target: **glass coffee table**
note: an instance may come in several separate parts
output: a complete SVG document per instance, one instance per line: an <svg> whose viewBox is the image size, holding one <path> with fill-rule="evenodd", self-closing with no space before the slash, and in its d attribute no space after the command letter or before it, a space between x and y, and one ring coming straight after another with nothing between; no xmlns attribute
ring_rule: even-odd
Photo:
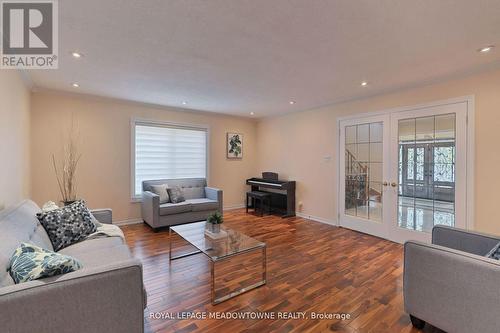
<svg viewBox="0 0 500 333"><path fill-rule="evenodd" d="M213 239L205 235L206 221L193 223L174 226L169 227L169 259L174 260L200 253L204 254L210 259L211 267L211 301L214 305L266 284L266 244L234 230L228 229L221 225L222 238ZM262 279L258 282L222 296L216 297L215 274L215 263L246 253L254 251L262 251ZM196 251L176 256L172 256L172 244L174 233L179 236L197 249Z"/></svg>

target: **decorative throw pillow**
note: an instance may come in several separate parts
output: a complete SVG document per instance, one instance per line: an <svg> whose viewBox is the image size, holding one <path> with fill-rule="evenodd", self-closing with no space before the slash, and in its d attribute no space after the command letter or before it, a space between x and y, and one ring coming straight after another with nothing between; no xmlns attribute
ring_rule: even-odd
<svg viewBox="0 0 500 333"><path fill-rule="evenodd" d="M163 184L159 185L152 185L151 188L152 192L158 195L159 195L159 200L160 204L166 203L170 201L168 190L168 184Z"/></svg>
<svg viewBox="0 0 500 333"><path fill-rule="evenodd" d="M485 256L488 258L497 259L495 260L500 260L500 242Z"/></svg>
<svg viewBox="0 0 500 333"><path fill-rule="evenodd" d="M185 201L185 199L182 190L179 186L174 187L176 188L168 188L168 192L170 199L172 203L179 203Z"/></svg>
<svg viewBox="0 0 500 333"><path fill-rule="evenodd" d="M38 213L37 216L40 222L46 231L56 252L63 248L87 238L85 237L95 232L97 228L91 213L82 199L67 206L51 211Z"/></svg>
<svg viewBox="0 0 500 333"><path fill-rule="evenodd" d="M41 207L42 212L46 212L58 209L60 208L52 201L48 201Z"/></svg>
<svg viewBox="0 0 500 333"><path fill-rule="evenodd" d="M64 255L38 247L28 243L21 243L20 247L16 249L10 260L10 266L9 271L10 275L16 284L19 283L62 274L78 270L82 267L81 263L76 259L70 256Z"/></svg>

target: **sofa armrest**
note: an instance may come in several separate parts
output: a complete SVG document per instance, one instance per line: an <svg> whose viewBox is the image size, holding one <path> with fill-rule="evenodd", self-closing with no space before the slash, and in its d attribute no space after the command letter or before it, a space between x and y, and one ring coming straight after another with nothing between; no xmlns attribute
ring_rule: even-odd
<svg viewBox="0 0 500 333"><path fill-rule="evenodd" d="M500 313L500 289L497 282L500 278L500 261L436 245L411 241L404 244L404 306L406 312L448 332L498 332L498 313Z"/></svg>
<svg viewBox="0 0 500 333"><path fill-rule="evenodd" d="M93 209L95 210L91 210L92 215L101 223L108 224L112 224L112 209Z"/></svg>
<svg viewBox="0 0 500 333"><path fill-rule="evenodd" d="M28 332L144 332L144 301L145 297L142 280L142 267L140 261L131 259L105 266L90 268L83 268L77 271L54 277L32 281L11 286L0 288L0 326L2 331L15 333Z"/></svg>
<svg viewBox="0 0 500 333"><path fill-rule="evenodd" d="M206 198L213 200L215 200L218 202L219 206L218 210L222 215L223 209L223 191L220 189L209 187L205 187L205 192Z"/></svg>
<svg viewBox="0 0 500 333"><path fill-rule="evenodd" d="M159 195L149 191L144 191L142 194L141 208L142 218L149 225L154 228L158 226L159 214Z"/></svg>
<svg viewBox="0 0 500 333"><path fill-rule="evenodd" d="M494 246L500 242L500 239L489 235L441 225L436 225L432 231L432 244L434 244L461 251L483 256L487 254Z"/></svg>

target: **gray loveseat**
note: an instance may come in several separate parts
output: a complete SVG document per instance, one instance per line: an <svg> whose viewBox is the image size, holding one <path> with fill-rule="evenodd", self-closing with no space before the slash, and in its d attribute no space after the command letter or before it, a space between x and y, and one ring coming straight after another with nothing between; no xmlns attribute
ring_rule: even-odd
<svg viewBox="0 0 500 333"><path fill-rule="evenodd" d="M482 333L499 332L500 296L500 289L498 285L500 278L500 261L485 257L500 241L500 237L487 235L444 226L435 226L432 231L432 244L428 244L414 241L406 242L404 248L404 301L405 311L410 314L413 325L418 328L422 328L426 322L447 332L460 333L480 332Z"/></svg>
<svg viewBox="0 0 500 333"><path fill-rule="evenodd" d="M202 178L191 179L167 179L143 181L142 186L142 201L141 205L142 217L145 222L154 229L172 225L205 220L211 214L218 211L222 214L223 194L221 190L215 188L207 187L206 179ZM159 196L151 191L151 185L168 184L169 187L181 186L186 201L179 203L168 203L160 204Z"/></svg>
<svg viewBox="0 0 500 333"><path fill-rule="evenodd" d="M41 210L34 202L27 200L16 206L0 212L0 332L38 332L144 332L144 318L145 296L142 279L142 266L140 261L133 259L127 246L120 237L110 237L85 240L60 250L58 252L76 257L84 266L77 271L53 277L15 284L7 271L11 255L21 242L27 242L53 251L51 241L35 215ZM102 223L111 223L111 210L93 211L94 216Z"/></svg>

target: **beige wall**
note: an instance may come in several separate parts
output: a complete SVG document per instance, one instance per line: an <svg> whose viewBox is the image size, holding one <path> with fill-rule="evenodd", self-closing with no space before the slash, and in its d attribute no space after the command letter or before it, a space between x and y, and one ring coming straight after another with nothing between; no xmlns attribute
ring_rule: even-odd
<svg viewBox="0 0 500 333"><path fill-rule="evenodd" d="M254 175L256 167L256 122L250 119L207 113L200 113L172 108L163 108L88 96L48 92L40 92L32 94L32 197L39 205L49 200L58 201L60 197L50 160L52 152L60 152L63 139L67 134L73 113L79 127L80 139L81 163L78 170L79 197L86 199L90 207L109 207L113 209L115 221L140 218L140 204L131 202L130 151L130 122L132 117L173 122L209 125L210 130L209 185L224 189L224 207L244 204L245 180ZM225 155L226 141L226 132L238 132L244 135L244 158L240 160L228 160Z"/></svg>
<svg viewBox="0 0 500 333"><path fill-rule="evenodd" d="M29 197L30 184L29 161L30 155L29 151L30 101L30 94L29 90L23 81L19 72L14 70L0 70L0 183L0 208L14 204L21 200Z"/></svg>
<svg viewBox="0 0 500 333"><path fill-rule="evenodd" d="M32 94L32 108L31 157L32 197L40 204L48 200L59 200L59 195L50 163L50 153L60 150L64 131L68 128L72 112L76 115L80 127L83 156L79 171L80 196L87 199L92 207L110 207L114 209L116 221L141 217L138 204L130 202L130 118L135 117L186 123L205 124L210 125L210 184L224 189L225 207L243 204L246 188L244 180L263 171L278 171L282 178L297 179L297 202L304 205L298 210L309 216L330 221L336 221L337 203L336 185L337 163L337 119L341 116L413 105L469 95L475 95L476 124L475 147L475 229L500 234L500 223L496 217L496 192L500 185L500 178L496 174L500 159L500 153L495 144L500 141L500 70L492 70L463 78L346 103L260 120L257 124L249 119L205 113L197 113L171 108L161 108L86 96L47 92ZM240 162L225 159L225 134L228 130L245 134L245 158ZM331 155L331 161L324 158Z"/></svg>
<svg viewBox="0 0 500 333"><path fill-rule="evenodd" d="M297 181L297 202L303 202L302 213L330 221L336 221L337 203L336 183L337 165L337 119L341 116L413 105L469 95L475 95L475 155L475 229L500 235L500 217L498 213L498 190L500 186L498 171L500 164L500 150L498 146L500 139L500 70L492 70L464 78L370 98L292 114L261 120L257 129L259 161L257 171L271 170L279 172L283 176ZM332 161L325 161L323 156L332 156Z"/></svg>

